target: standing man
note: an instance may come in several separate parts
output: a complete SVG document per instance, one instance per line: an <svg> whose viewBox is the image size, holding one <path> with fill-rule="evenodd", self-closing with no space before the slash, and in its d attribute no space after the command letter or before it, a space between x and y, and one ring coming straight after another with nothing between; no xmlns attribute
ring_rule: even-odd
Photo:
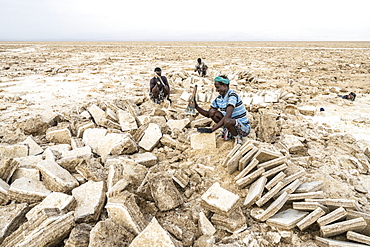
<svg viewBox="0 0 370 247"><path fill-rule="evenodd" d="M195 68L194 72L199 72L197 73L203 77L207 76L206 75L206 74L208 67L201 59L202 58L198 58L197 63L195 66Z"/></svg>
<svg viewBox="0 0 370 247"><path fill-rule="evenodd" d="M152 100L157 104L159 104L165 100L163 99L167 99L171 104L172 102L170 98L169 99L170 93L170 87L168 83L168 81L166 77L161 75L161 68L157 67L154 69L155 75L150 81L150 91L149 95Z"/></svg>
<svg viewBox="0 0 370 247"><path fill-rule="evenodd" d="M223 132L222 136L225 141L234 138L235 140L235 144L242 144L242 137L246 137L250 132L251 128L247 116L247 112L245 107L241 99L236 92L230 89L229 88L230 80L225 76L219 76L214 79L214 85L219 95L212 103L210 108L208 111L200 108L195 101L196 108L195 109L203 116L211 118L216 124L209 131L210 133L216 130L221 127L223 127Z"/></svg>

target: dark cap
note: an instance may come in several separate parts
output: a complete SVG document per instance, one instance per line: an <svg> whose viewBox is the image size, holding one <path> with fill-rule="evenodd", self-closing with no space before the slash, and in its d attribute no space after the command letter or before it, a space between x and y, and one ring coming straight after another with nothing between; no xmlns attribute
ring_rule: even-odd
<svg viewBox="0 0 370 247"><path fill-rule="evenodd" d="M161 68L157 67L153 70L156 72L157 71L161 71Z"/></svg>

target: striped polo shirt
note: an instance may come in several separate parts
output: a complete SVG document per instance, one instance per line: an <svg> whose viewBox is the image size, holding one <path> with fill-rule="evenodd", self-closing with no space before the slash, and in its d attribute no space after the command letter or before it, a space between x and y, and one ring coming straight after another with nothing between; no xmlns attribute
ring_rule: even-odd
<svg viewBox="0 0 370 247"><path fill-rule="evenodd" d="M229 89L225 96L220 95L212 102L211 107L217 109L219 109L221 113L225 116L226 114L226 109L228 105L230 105L234 106L234 109L231 117L234 119L238 119L241 123L245 124L249 124L249 122L246 109L241 99L236 93L236 92L230 89Z"/></svg>

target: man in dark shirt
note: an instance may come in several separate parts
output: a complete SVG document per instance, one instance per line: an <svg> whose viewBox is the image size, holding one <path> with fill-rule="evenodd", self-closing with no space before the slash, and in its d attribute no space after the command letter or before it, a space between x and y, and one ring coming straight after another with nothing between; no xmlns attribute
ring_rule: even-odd
<svg viewBox="0 0 370 247"><path fill-rule="evenodd" d="M166 77L161 75L161 68L158 67L154 69L155 75L150 81L150 94L149 92L150 97L156 104L160 104L162 102L166 99L171 102L172 102L170 98L169 99L170 93L170 87L168 83L168 81Z"/></svg>
<svg viewBox="0 0 370 247"><path fill-rule="evenodd" d="M202 60L201 58L198 58L197 63L195 66L195 70L193 71L198 72L199 75L203 77L206 77L206 75L208 67Z"/></svg>

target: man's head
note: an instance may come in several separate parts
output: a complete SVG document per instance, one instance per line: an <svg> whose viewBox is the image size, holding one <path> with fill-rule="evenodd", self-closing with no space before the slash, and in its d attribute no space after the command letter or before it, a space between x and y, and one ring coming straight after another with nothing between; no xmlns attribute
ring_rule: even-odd
<svg viewBox="0 0 370 247"><path fill-rule="evenodd" d="M200 64L202 60L200 59L202 58L198 58L197 60L199 64Z"/></svg>
<svg viewBox="0 0 370 247"><path fill-rule="evenodd" d="M214 85L216 89L216 90L220 95L225 96L228 90L229 90L229 86L230 82L228 78L225 76L217 76L219 77L215 77L214 81Z"/></svg>
<svg viewBox="0 0 370 247"><path fill-rule="evenodd" d="M161 68L157 67L154 69L154 72L159 75L161 75Z"/></svg>

